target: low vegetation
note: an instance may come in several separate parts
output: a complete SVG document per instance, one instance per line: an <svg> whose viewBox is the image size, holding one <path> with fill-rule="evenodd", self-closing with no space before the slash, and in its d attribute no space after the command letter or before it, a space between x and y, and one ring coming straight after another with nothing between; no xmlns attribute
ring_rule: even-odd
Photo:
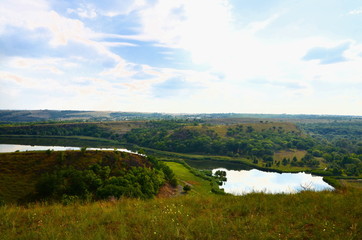
<svg viewBox="0 0 362 240"><path fill-rule="evenodd" d="M68 205L39 203L22 206L5 205L0 207L0 230L2 239L170 239L335 239L359 239L362 233L361 219L362 213L362 206L359 202L362 198L362 192L355 190L341 192L304 192L297 194L281 194L273 195L257 193L243 196L195 195L186 195L176 198L144 200L124 198L117 200L100 201L86 204L77 203Z"/></svg>

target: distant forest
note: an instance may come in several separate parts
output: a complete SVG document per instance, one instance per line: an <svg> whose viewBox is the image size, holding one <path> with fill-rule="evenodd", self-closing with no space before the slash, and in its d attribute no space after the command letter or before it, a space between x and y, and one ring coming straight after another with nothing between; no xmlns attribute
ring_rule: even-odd
<svg viewBox="0 0 362 240"><path fill-rule="evenodd" d="M345 119L338 121L333 118L320 120L316 117L308 122L302 121L295 123L262 119L241 119L237 125L233 122L238 119L214 119L210 121L195 119L163 120L141 121L63 123L13 123L0 125L0 136L16 136L20 135L39 136L85 136L115 141L120 144L126 144L163 151L189 154L225 156L236 159L246 159L256 166L282 170L306 168L317 170L323 170L318 173L325 175L346 176L362 176L362 119Z"/></svg>
<svg viewBox="0 0 362 240"><path fill-rule="evenodd" d="M276 114L254 114L232 113L193 114L179 114L157 113L127 112L94 111L82 111L60 110L0 110L0 123L29 122L37 122L41 121L45 122L58 121L113 121L136 120L164 120L181 119L211 121L221 119L223 120L228 119L229 124L236 121L232 120L237 118L236 122L247 121L258 119L270 119L282 121L303 122L315 122L350 121L361 120L362 116L349 116L327 115L306 115Z"/></svg>

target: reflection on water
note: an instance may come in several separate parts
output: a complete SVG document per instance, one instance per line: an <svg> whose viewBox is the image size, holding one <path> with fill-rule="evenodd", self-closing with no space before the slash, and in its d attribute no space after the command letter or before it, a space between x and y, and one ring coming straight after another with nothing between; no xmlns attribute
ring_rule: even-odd
<svg viewBox="0 0 362 240"><path fill-rule="evenodd" d="M234 195L241 195L253 192L278 193L295 193L304 190L312 190L316 191L331 190L335 189L323 181L322 177L317 176L313 176L310 174L302 173L284 173L264 172L257 169L236 171L237 170L228 170L224 168L218 168L213 170L213 175L218 170L225 171L227 180L220 188L223 188L226 193L230 193Z"/></svg>
<svg viewBox="0 0 362 240"><path fill-rule="evenodd" d="M44 151L49 149L52 150L57 151L74 150L78 150L82 149L80 147L60 146L48 146L26 145L6 144L0 144L0 152L6 152L25 151ZM98 150L113 151L115 150L125 152L134 153L136 153L129 150L120 148L87 148L87 150Z"/></svg>

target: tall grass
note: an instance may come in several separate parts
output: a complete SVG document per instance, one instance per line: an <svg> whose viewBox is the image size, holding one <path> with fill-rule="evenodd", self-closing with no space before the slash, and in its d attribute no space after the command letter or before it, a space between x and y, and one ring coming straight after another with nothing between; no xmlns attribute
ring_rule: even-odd
<svg viewBox="0 0 362 240"><path fill-rule="evenodd" d="M134 199L123 199L65 206L58 204L36 204L25 206L15 206L7 205L0 207L0 227L1 239L214 239L359 239L362 233L362 208L361 203L362 191L357 189L343 192L303 192L298 194L282 195L272 195L256 193L243 196L195 195L189 195L168 199L155 199L146 201Z"/></svg>

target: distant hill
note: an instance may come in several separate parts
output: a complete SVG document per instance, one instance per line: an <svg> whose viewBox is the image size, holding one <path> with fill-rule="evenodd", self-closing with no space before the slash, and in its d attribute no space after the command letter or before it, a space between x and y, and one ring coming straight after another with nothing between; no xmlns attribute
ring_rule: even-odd
<svg viewBox="0 0 362 240"><path fill-rule="evenodd" d="M235 113L209 113L185 114L155 113L131 112L94 111L53 110L0 110L0 123L33 122L46 121L113 121L136 120L168 120L173 119L192 120L205 121L212 124L224 124L247 123L272 120L275 121L302 122L319 122L342 121L361 120L362 116L323 115L307 115L301 114L297 115L287 114L257 114Z"/></svg>

